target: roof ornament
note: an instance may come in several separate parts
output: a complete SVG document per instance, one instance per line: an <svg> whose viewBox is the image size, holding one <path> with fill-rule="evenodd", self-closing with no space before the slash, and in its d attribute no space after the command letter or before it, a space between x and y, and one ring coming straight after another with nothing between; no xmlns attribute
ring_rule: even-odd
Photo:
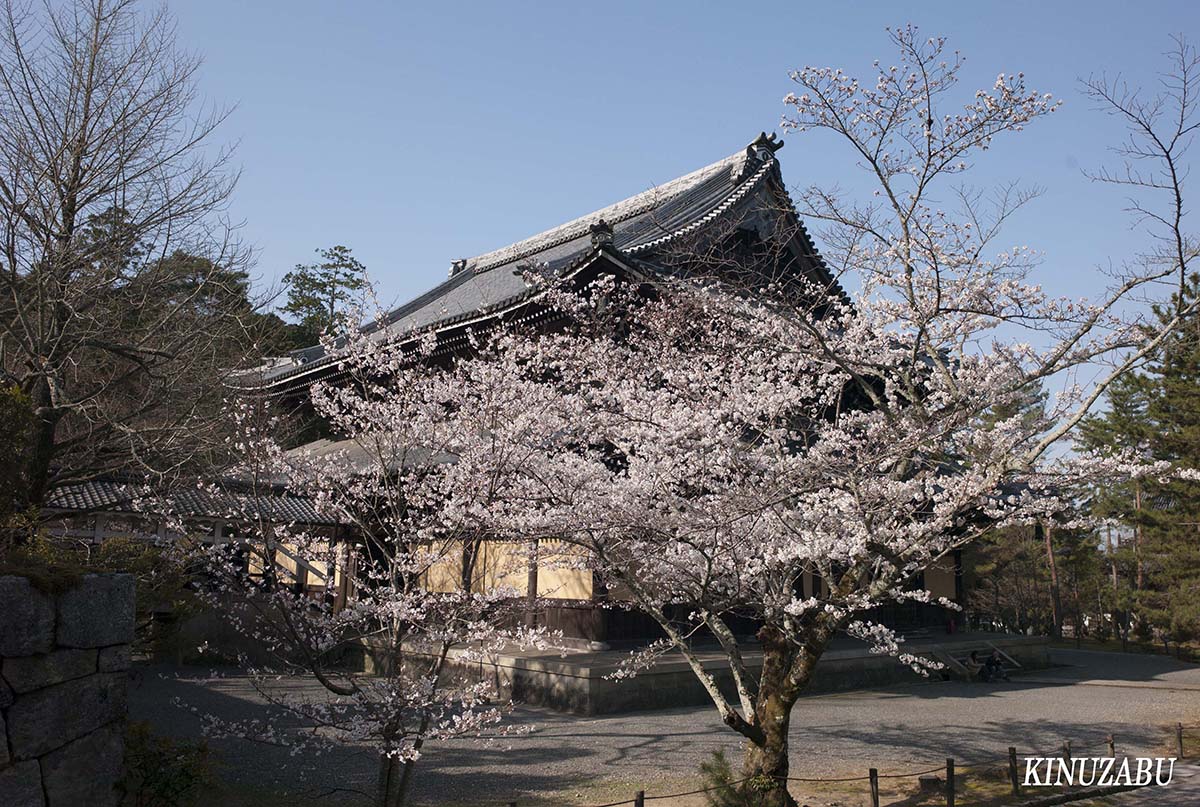
<svg viewBox="0 0 1200 807"><path fill-rule="evenodd" d="M731 168L731 179L734 184L739 184L751 176L763 165L772 161L775 153L784 146L784 141L780 139L773 133L769 135L765 132L761 132L759 136L746 147L744 152L739 158L735 160Z"/></svg>
<svg viewBox="0 0 1200 807"><path fill-rule="evenodd" d="M589 226L589 230L592 246L596 248L600 248L613 242L613 230L612 225L602 218L595 223Z"/></svg>
<svg viewBox="0 0 1200 807"><path fill-rule="evenodd" d="M754 156L761 162L766 162L773 158L774 153L781 149L784 145L784 141L778 139L775 133L768 134L764 131L750 144L750 148L753 152Z"/></svg>
<svg viewBox="0 0 1200 807"><path fill-rule="evenodd" d="M449 278L453 278L467 268L468 259L464 258L462 259L452 260L448 276Z"/></svg>

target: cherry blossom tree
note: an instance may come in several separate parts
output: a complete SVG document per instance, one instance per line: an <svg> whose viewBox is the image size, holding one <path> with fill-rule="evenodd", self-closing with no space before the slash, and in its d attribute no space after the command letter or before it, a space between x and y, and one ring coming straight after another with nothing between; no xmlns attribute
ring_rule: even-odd
<svg viewBox="0 0 1200 807"><path fill-rule="evenodd" d="M790 713L834 635L845 632L920 669L930 666L871 614L881 604L933 598L912 584L921 571L995 527L1063 511L1064 483L1125 473L1167 473L1121 455L1096 457L1057 452L1113 380L1145 360L1195 308L1181 307L1163 321L1146 315L1145 300L1168 295L1181 268L1168 260L1134 261L1111 277L1111 287L1092 300L1052 298L1035 282L1033 253L997 243L1004 223L1034 195L1011 185L988 197L952 185L979 154L1056 109L1056 101L1027 87L1022 75L1002 75L952 112L962 60L909 27L891 33L898 60L865 83L834 69L797 70L785 128L833 134L876 186L864 202L816 188L798 194L799 215L825 225L826 256L852 293L794 279L732 284L694 260L689 278L603 277L580 289L531 271L562 327L514 327L476 333L469 355L434 361L435 335L415 345L349 329L330 343L349 382L315 390L316 408L360 450L330 463L269 451L288 484L356 525L372 544L358 553L372 582L339 614L278 595L271 607L306 619L283 627L314 647L304 666L325 675L317 661L342 637L380 632L400 659L428 646L435 665L454 646L485 647L515 637L494 620L512 591L463 578L449 593L429 581L446 557L468 570L491 544L517 547L544 540L567 541L612 594L656 619L665 638L632 655L623 671L632 676L666 653L682 653L725 723L747 741L743 784L763 805L794 805L787 790ZM383 757L410 760L425 735L479 730L479 691L466 684L435 698L434 667L415 679L398 672L378 685L351 676L329 688L356 705L350 731L381 737ZM699 643L722 647L731 689L700 659ZM1042 385L1057 390L1042 416L1030 418L1019 404ZM261 546L295 545L302 535L257 534ZM404 704L390 721L367 703ZM346 713L315 712L321 725L335 726Z"/></svg>
<svg viewBox="0 0 1200 807"><path fill-rule="evenodd" d="M365 398L345 389L317 395L347 411L346 429L363 420L441 455L439 498L418 498L435 516L437 534L480 535L500 541L563 540L579 548L610 591L656 619L666 638L631 656L625 672L632 675L667 652L682 653L727 725L746 739L745 786L767 805L794 805L787 790L790 713L833 636L841 630L920 669L929 663L903 650L902 639L870 616L879 604L932 598L912 585L919 572L998 525L1060 511L1062 483L1118 472L1148 473L1126 457L1087 458L1056 452L1115 378L1144 361L1192 309L1158 322L1139 303L1167 292L1180 267L1160 260L1129 264L1095 300L1053 298L1034 282L1031 250L997 244L1003 223L1035 195L1010 185L989 197L952 186L983 150L1054 111L1058 102L1027 87L1023 76L1003 74L952 112L962 60L911 27L892 32L898 62L862 82L836 69L797 70L784 128L836 135L876 187L865 202L816 188L799 194L800 216L828 225L823 238L831 265L856 286L851 294L796 281L736 287L693 270L690 282L607 277L580 291L531 276L568 324L552 331L480 333L472 355L435 374L440 386L433 397L411 393L429 382L429 368L409 352L348 332L342 349L347 366L367 366L378 380ZM720 643L735 693L731 698L694 649L701 641ZM1045 383L1058 390L1042 418L1003 416ZM739 635L744 624L756 626L752 639Z"/></svg>
<svg viewBox="0 0 1200 807"><path fill-rule="evenodd" d="M285 451L279 441L281 427L261 401L242 402L229 408L239 436L235 448L244 461L234 479L201 492L224 507L223 521L237 526L221 535L197 535L196 525L179 519L174 528L197 537L186 557L207 581L201 595L259 650L253 658L243 655L239 662L262 699L283 713L263 720L232 721L200 712L207 733L315 751L339 742L374 749L380 758L374 804L393 807L407 803L416 764L427 742L477 738L490 742L524 728L499 722L510 706L499 698L494 683L468 671L502 646L546 648L551 632L522 626L519 593L504 582L510 562L525 565L524 549L495 558L484 556L476 523L447 516L487 505L488 491L461 486L437 435L451 425L437 414L447 397L446 378L409 367L404 390L377 388L369 380L397 358L387 349L361 353L347 364L353 384L314 389L317 411L347 437L337 449L323 453ZM304 500L319 514L325 526L293 524L282 497ZM376 663L363 675L348 654L367 653ZM306 679L320 687L296 686Z"/></svg>

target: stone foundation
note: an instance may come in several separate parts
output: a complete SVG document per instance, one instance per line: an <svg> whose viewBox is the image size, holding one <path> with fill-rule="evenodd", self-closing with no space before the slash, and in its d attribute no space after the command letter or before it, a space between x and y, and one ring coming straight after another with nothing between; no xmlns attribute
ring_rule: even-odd
<svg viewBox="0 0 1200 807"><path fill-rule="evenodd" d="M501 697L575 714L594 715L712 704L710 697L681 656L670 656L633 678L617 680L609 678L629 651L570 652L565 655L528 653L497 654L488 663L455 661L455 652L451 650L451 667L474 677L484 676L492 681ZM872 653L857 642L854 646L830 648L822 655L806 693L815 694L935 680L941 676L922 677L892 657ZM964 654L977 649L984 657L997 646L1028 670L1049 666L1047 642L1044 638L994 634L960 634L952 636L911 640L905 648L917 654L936 658L939 653ZM726 659L718 649L698 651L702 661L731 699L737 700ZM386 660L365 647L355 666L371 675L386 669ZM745 652L746 666L756 675L761 661L756 651Z"/></svg>
<svg viewBox="0 0 1200 807"><path fill-rule="evenodd" d="M0 803L8 807L107 807L117 803L116 784L122 773L127 680L134 629L134 577L125 574L84 576L79 584L57 595L39 591L24 577L0 576Z"/></svg>

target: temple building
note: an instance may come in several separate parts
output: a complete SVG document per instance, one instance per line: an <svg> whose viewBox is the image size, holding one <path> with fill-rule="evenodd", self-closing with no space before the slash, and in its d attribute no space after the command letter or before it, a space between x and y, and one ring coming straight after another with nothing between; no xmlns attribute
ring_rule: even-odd
<svg viewBox="0 0 1200 807"><path fill-rule="evenodd" d="M470 333L499 323L552 324L553 311L540 300L542 289L526 282L527 272L536 271L583 284L605 273L635 279L684 276L702 260L706 271L760 287L768 281L783 295L815 283L833 293L841 293L787 195L777 154L783 142L763 133L747 146L708 166L508 246L471 258L452 261L446 281L393 310L367 331L376 339L409 340L436 335L435 356L451 357L467 349ZM603 607L619 594L607 591L592 572L551 563L531 568L519 583L532 596L553 603L535 618L596 649L658 635L652 620L630 609ZM316 345L264 366L254 386L298 411L308 406L308 390L315 381L337 379L337 358ZM951 612L936 606L910 602L879 615L890 625L910 630L953 629ZM963 575L960 555L927 572L920 582L937 596L963 602ZM331 434L300 448L306 452L344 452L352 458L354 447ZM805 593L815 594L822 581L805 578ZM512 551L498 545L488 551Z"/></svg>

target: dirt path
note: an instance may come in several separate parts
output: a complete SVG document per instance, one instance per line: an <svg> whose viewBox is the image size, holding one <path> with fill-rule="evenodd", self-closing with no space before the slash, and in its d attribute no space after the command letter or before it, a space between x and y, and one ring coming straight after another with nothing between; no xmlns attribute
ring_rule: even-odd
<svg viewBox="0 0 1200 807"><path fill-rule="evenodd" d="M1011 744L1022 754L1050 755L1068 738L1078 753L1103 747L1106 734L1115 733L1120 753L1158 750L1175 721L1200 723L1200 668L1164 658L1071 650L1055 652L1060 661L1075 665L1041 673L1029 680L997 685L940 682L805 698L797 705L792 722L793 776L804 777L863 776L870 766L886 773L939 766L950 755L962 765L1003 756ZM692 708L586 718L533 709L518 709L512 720L535 726L528 736L489 746L467 742L432 748L421 761L416 783L418 800L425 805L502 805L516 799L522 806L596 804L630 798L639 788L654 796L697 788L699 765L719 749L738 760L738 740L722 726L712 709ZM291 756L286 750L236 741L213 743L223 757L222 775L255 807L366 803L352 791L370 791L375 764L365 749L341 749L323 757ZM244 678L214 678L202 670L184 670L184 679L159 678L162 669L144 669L131 692L132 718L148 720L162 733L196 736L199 721L169 703L176 696L204 710L238 720L268 713ZM699 800L679 799L670 807L693 807ZM666 800L651 800L652 807L666 807Z"/></svg>

